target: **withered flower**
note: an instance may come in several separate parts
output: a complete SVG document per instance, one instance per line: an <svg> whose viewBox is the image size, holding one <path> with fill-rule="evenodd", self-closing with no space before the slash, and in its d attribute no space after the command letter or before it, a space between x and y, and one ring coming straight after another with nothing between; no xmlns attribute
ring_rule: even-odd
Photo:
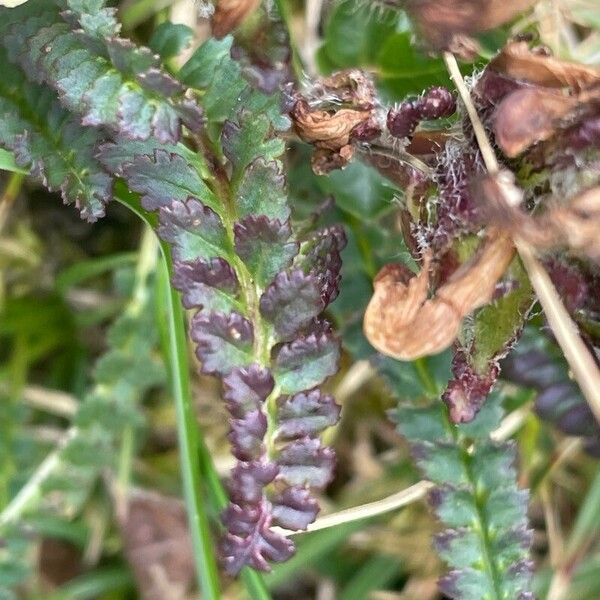
<svg viewBox="0 0 600 600"><path fill-rule="evenodd" d="M372 80L366 75L364 71L357 69L348 69L333 73L329 76L321 78L318 80L313 91L316 96L333 97L340 103L358 109L372 109L375 103L376 94L375 87Z"/></svg>
<svg viewBox="0 0 600 600"><path fill-rule="evenodd" d="M415 276L403 265L393 264L385 266L374 280L374 294L366 310L364 321L365 336L379 352L400 360L411 360L440 352L450 346L458 334L463 318L475 309L487 304L492 300L497 281L506 270L515 252L510 236L495 229L490 231L476 254L464 264L429 298L431 257L431 252L424 253L422 270Z"/></svg>
<svg viewBox="0 0 600 600"><path fill-rule="evenodd" d="M334 168L339 168L345 166L353 156L353 149L350 143L351 133L359 126L368 122L371 116L371 111L346 108L333 112L322 110L312 110L306 100L300 98L296 102L290 114L294 125L294 129L301 139L314 145L316 150L312 160L313 170L318 174L326 174Z"/></svg>
<svg viewBox="0 0 600 600"><path fill-rule="evenodd" d="M214 37L219 39L224 37L241 24L244 19L259 6L260 0L218 0L212 22Z"/></svg>

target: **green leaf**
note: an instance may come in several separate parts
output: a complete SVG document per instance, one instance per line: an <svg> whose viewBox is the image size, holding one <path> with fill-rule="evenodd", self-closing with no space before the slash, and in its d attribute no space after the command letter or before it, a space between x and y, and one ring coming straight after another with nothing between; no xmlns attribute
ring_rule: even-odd
<svg viewBox="0 0 600 600"><path fill-rule="evenodd" d="M322 64L325 60L331 70L362 66L375 65L376 59L385 40L396 31L402 17L397 11L387 11L383 14L378 14L368 6L361 6L354 2L344 1L336 5L326 23L324 31L325 42L319 52L319 59Z"/></svg>
<svg viewBox="0 0 600 600"><path fill-rule="evenodd" d="M514 288L499 299L478 311L475 317L475 323L473 337L474 342L473 363L476 372L481 373L487 372L489 361L503 351L508 341L514 338L523 327L523 323L531 308L534 300L532 288L526 273L519 259L515 258L508 270L505 278Z"/></svg>
<svg viewBox="0 0 600 600"><path fill-rule="evenodd" d="M230 35L221 40L217 40L212 38L203 43L193 54L190 58L181 68L178 73L178 78L187 85L200 89L204 89L209 87L215 78L215 72L222 67L224 59L228 59L233 39ZM204 109L207 109L206 97L203 102Z"/></svg>
<svg viewBox="0 0 600 600"><path fill-rule="evenodd" d="M0 170L24 174L28 174L29 171L20 167L16 164L14 154L0 147Z"/></svg>
<svg viewBox="0 0 600 600"><path fill-rule="evenodd" d="M155 29L149 43L150 48L164 59L168 59L177 56L191 44L194 34L193 30L189 27L183 24L177 24L169 22L164 22Z"/></svg>
<svg viewBox="0 0 600 600"><path fill-rule="evenodd" d="M0 47L0 61L4 66L3 77L0 83L0 145L13 151L12 155L17 166L41 180L48 189L61 192L64 203L74 203L79 209L83 218L93 222L103 215L112 192L112 179L102 168L95 156L97 145L101 134L95 130L81 127L78 118L70 115L61 107L51 90L25 81L20 72L6 61L6 53ZM7 159L8 153L2 154Z"/></svg>
<svg viewBox="0 0 600 600"><path fill-rule="evenodd" d="M284 345L277 350L275 358L274 375L276 381L284 394L293 394L319 385L328 377L336 373L340 353L339 345L332 335L328 334L317 335L313 334L307 337L298 339L293 342Z"/></svg>

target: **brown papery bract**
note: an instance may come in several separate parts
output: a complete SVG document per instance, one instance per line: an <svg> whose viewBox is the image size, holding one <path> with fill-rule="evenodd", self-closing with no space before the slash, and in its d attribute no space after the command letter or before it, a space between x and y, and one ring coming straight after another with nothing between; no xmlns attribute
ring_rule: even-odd
<svg viewBox="0 0 600 600"><path fill-rule="evenodd" d="M244 19L260 5L259 0L218 0L212 22L213 30L213 34L216 38L221 39L241 24Z"/></svg>
<svg viewBox="0 0 600 600"><path fill-rule="evenodd" d="M497 282L506 270L514 255L514 247L509 235L494 229L489 231L485 240L475 255L463 265L429 298L431 253L425 252L421 271L415 276L403 265L393 264L385 266L374 280L374 294L366 310L364 321L364 331L371 344L380 352L399 360L414 360L421 357L438 353L449 347L458 335L463 318L474 310L492 301Z"/></svg>

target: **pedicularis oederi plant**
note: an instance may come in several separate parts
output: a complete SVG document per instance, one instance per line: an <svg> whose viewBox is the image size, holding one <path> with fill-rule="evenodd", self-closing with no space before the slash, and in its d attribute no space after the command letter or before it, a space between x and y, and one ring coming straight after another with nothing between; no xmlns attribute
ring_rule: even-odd
<svg viewBox="0 0 600 600"><path fill-rule="evenodd" d="M344 373L366 359L381 372L399 403L390 415L425 480L420 484L444 529L435 536L435 551L451 567L438 586L450 599L532 599L532 532L527 518L528 492L519 484L515 417L502 421L505 408L527 416L528 403L505 402L509 382L536 391L535 411L568 434L583 436L588 452L598 455L599 378L595 348L599 338L600 70L556 57L522 24L511 37L509 26L535 2L397 0L373 6L368 27L380 28L379 46L395 48L382 59L369 47L358 58L342 24L363 6L333 5L318 63L329 75L320 77L290 31L293 20L285 4L230 0L189 8L209 16L212 32L184 62L177 58L196 35L188 26L161 23L144 47L123 36L114 3L103 0L32 0L0 3L0 142L12 164L76 207L84 220L97 222L116 199L153 225L163 247L171 285L189 315L187 333L202 374L217 377L229 421L228 437L235 462L226 485L228 501L212 528L219 561L227 575L245 574L253 598L269 597L255 570L266 571L295 554L293 532L304 531L318 518L320 493L334 480L336 461L327 429L338 425L341 410L329 390L344 353ZM83 441L98 419L98 445L112 448L124 428L137 428L135 401L128 400L120 428L103 413L114 410L107 390L136 397L162 381L162 365L152 366L155 335L140 340L141 313L149 310L146 267L124 319L96 376L96 391L83 406L71 438ZM212 486L214 507L223 507L215 471L188 406L179 412L181 452L203 466L190 466L186 500L200 581L207 598L218 594L207 523L200 517L202 485ZM20 518L33 511L29 497L0 520L2 538L18 539ZM393 91L394 68L410 78L410 60L422 66L411 94ZM180 397L188 368L171 362L171 380ZM308 189L334 198L317 207L302 200ZM496 29L495 51L481 33ZM355 209L362 193L376 198ZM152 372L146 377L133 346ZM176 340L179 311L172 307ZM201 471L211 484L192 477Z"/></svg>

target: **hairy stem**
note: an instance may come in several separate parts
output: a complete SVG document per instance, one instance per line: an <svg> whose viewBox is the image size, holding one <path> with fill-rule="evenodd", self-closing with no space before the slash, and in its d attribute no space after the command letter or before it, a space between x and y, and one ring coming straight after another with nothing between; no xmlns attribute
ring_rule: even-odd
<svg viewBox="0 0 600 600"><path fill-rule="evenodd" d="M537 259L531 246L521 239L515 238L514 242L547 319L580 388L596 418L600 423L600 372L590 352L581 339L577 327L571 318L546 271ZM499 163L461 75L456 59L452 53L445 52L444 57L448 70L460 94L474 129L478 144L489 174L499 174ZM506 201L511 204L511 198L506 194Z"/></svg>

